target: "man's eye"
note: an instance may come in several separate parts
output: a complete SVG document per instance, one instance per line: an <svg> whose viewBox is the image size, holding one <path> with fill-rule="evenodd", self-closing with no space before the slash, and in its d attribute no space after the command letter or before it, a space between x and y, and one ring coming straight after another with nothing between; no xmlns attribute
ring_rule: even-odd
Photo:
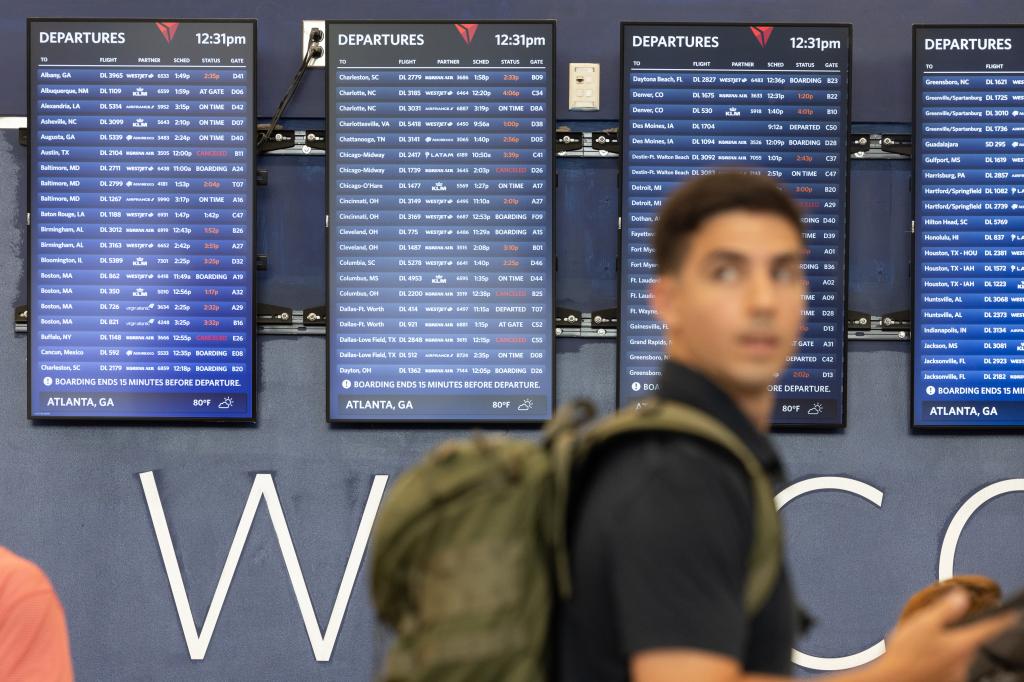
<svg viewBox="0 0 1024 682"><path fill-rule="evenodd" d="M775 274L775 280L779 282L788 283L795 281L800 277L800 269L795 265L787 265L776 269Z"/></svg>
<svg viewBox="0 0 1024 682"><path fill-rule="evenodd" d="M735 266L727 265L716 267L712 272L712 278L717 281L728 282L735 281L739 275L738 270Z"/></svg>

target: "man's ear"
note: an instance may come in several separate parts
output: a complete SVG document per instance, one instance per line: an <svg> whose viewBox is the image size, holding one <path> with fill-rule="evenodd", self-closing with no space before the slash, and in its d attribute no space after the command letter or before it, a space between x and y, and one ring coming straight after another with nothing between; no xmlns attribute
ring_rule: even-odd
<svg viewBox="0 0 1024 682"><path fill-rule="evenodd" d="M676 328L678 323L675 306L671 305L675 297L678 284L674 277L660 274L650 286L651 301L653 309L661 321L671 328Z"/></svg>

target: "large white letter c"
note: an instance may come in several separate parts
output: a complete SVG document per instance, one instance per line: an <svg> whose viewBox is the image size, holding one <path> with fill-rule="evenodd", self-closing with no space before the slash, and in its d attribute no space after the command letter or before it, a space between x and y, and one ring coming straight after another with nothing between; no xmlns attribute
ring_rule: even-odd
<svg viewBox="0 0 1024 682"><path fill-rule="evenodd" d="M958 543L962 532L973 514L989 501L1004 494L1024 492L1024 479L1017 478L1000 481L986 486L974 493L960 508L949 523L940 550L938 577L941 581L953 576L955 556Z"/></svg>
<svg viewBox="0 0 1024 682"><path fill-rule="evenodd" d="M820 491L841 491L850 493L862 498L881 508L883 501L884 493L873 486L853 478L836 476L825 476L805 479L792 484L780 492L775 498L776 508L781 511L786 504L803 495ZM792 660L795 664L808 669L820 671L838 671L860 666L876 659L885 652L885 641L881 640L869 648L849 656L835 657L822 657L812 656L794 649L792 655Z"/></svg>

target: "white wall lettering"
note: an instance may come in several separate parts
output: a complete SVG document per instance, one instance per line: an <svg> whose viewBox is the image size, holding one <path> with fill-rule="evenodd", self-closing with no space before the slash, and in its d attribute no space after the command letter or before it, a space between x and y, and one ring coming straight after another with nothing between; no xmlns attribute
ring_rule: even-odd
<svg viewBox="0 0 1024 682"><path fill-rule="evenodd" d="M970 518L985 504L995 498L1010 493L1019 493L1024 492L1024 479L1018 478L999 481L985 486L972 495L958 510L948 525L941 547L940 552L938 575L940 581L954 576L954 565L957 546L961 535Z"/></svg>
<svg viewBox="0 0 1024 682"><path fill-rule="evenodd" d="M850 493L869 501L880 509L883 503L884 493L873 486L853 478L837 476L821 476L802 480L792 484L776 495L775 501L777 509L781 511L784 506L800 496L815 492L826 491L841 491ZM843 670L863 665L880 657L885 651L885 641L881 640L870 647L854 654L840 657L821 657L809 655L794 649L791 660L796 664L807 669L821 671L834 671Z"/></svg>
<svg viewBox="0 0 1024 682"><path fill-rule="evenodd" d="M190 657L194 660L204 660L207 651L261 499L265 501L313 652L316 661L330 661L340 628L359 570L369 537L388 479L386 475L375 475L347 562L336 599L325 632L321 632L271 474L257 474L244 508L201 631L197 629L153 472L149 471L139 475L156 537Z"/></svg>

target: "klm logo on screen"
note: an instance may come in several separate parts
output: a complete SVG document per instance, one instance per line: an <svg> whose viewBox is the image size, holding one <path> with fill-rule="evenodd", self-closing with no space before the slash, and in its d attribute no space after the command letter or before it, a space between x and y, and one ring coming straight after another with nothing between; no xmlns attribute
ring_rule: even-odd
<svg viewBox="0 0 1024 682"><path fill-rule="evenodd" d="M167 44L171 43L179 26L179 22L156 22L156 26L163 36Z"/></svg>
<svg viewBox="0 0 1024 682"><path fill-rule="evenodd" d="M459 23L453 24L467 45L471 44L475 36L479 24Z"/></svg>
<svg viewBox="0 0 1024 682"><path fill-rule="evenodd" d="M153 472L148 470L139 476L164 567L191 660L201 660L205 657L260 504L264 500L276 536L310 644L316 661L325 662L330 660L356 580L388 479L387 475L374 476L344 571L336 598L325 631L321 631L272 475L264 473L256 475L233 539L204 622L198 628L193 615L193 610L183 581L181 569Z"/></svg>
<svg viewBox="0 0 1024 682"><path fill-rule="evenodd" d="M751 26L750 29L755 38L762 48L766 46L771 36L774 29L772 26Z"/></svg>

